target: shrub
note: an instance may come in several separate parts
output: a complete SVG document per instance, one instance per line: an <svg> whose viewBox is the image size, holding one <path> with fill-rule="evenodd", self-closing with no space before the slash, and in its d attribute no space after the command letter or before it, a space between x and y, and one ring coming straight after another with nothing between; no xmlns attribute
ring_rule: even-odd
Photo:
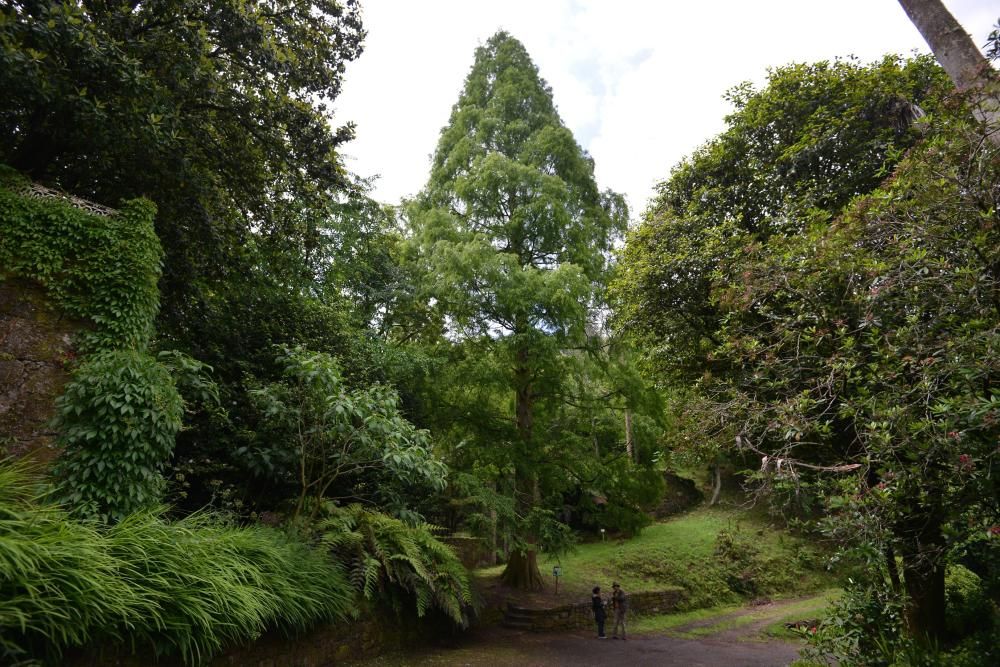
<svg viewBox="0 0 1000 667"><path fill-rule="evenodd" d="M418 616L422 616L431 608L437 608L456 623L464 626L468 622L467 613L472 597L468 572L452 549L434 538L432 526L425 524L410 526L395 518L354 505L330 509L328 517L320 525L324 541L338 560L348 566L350 581L365 599L387 602L399 612L413 599Z"/></svg>
<svg viewBox="0 0 1000 667"><path fill-rule="evenodd" d="M988 629L993 619L993 610L989 598L985 595L980 577L961 565L955 564L948 567L946 574L945 586L947 615L946 620L948 632L953 637L961 637L969 635L978 630Z"/></svg>
<svg viewBox="0 0 1000 667"><path fill-rule="evenodd" d="M896 658L912 648L903 633L903 601L885 582L880 571L862 573L857 577L848 578L843 595L833 602L815 634L806 636L810 644L803 652L803 656L821 664L834 664L868 666L884 666L892 664Z"/></svg>

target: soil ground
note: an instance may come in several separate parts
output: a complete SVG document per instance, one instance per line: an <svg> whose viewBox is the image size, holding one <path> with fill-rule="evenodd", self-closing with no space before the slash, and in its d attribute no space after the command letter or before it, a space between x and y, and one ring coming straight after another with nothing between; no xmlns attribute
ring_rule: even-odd
<svg viewBox="0 0 1000 667"><path fill-rule="evenodd" d="M784 667L797 659L802 642L778 639L760 634L764 629L810 606L811 601L821 605L823 598L816 596L746 608L703 619L662 631L647 631L630 635L628 641L598 640L589 632L534 633L496 628L487 628L472 632L451 644L385 656L358 663L359 667L397 667L422 665L444 667L546 667L624 664L630 667Z"/></svg>

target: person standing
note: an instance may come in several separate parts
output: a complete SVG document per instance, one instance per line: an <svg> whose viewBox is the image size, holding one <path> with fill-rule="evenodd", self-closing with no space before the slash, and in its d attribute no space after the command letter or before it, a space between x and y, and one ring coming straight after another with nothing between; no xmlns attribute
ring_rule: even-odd
<svg viewBox="0 0 1000 667"><path fill-rule="evenodd" d="M604 628L606 617L604 602L600 594L600 587L598 586L593 588L592 593L592 605L594 616L596 622L598 634L597 639L607 639Z"/></svg>
<svg viewBox="0 0 1000 667"><path fill-rule="evenodd" d="M612 588L611 604L614 614L613 639L619 639L618 633L620 625L621 631L621 639L626 641L626 615L628 608L628 602L624 591L618 583L614 581Z"/></svg>

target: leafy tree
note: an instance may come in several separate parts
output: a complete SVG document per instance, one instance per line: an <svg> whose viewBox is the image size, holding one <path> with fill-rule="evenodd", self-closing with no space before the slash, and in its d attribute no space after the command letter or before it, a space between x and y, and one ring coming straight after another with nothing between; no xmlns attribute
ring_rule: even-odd
<svg viewBox="0 0 1000 667"><path fill-rule="evenodd" d="M178 327L205 296L206 282L243 273L243 246L249 233L307 236L316 232L294 228L281 213L284 200L317 201L332 189L342 190L348 183L335 151L352 135L350 126L332 131L325 111L340 90L345 62L358 56L362 32L355 3L326 0L260 2L173 0L121 3L80 0L57 3L33 0L4 0L0 5L0 87L6 94L0 117L0 159L41 182L56 183L75 194L113 205L121 199L144 195L158 205L157 230L167 255L163 319Z"/></svg>
<svg viewBox="0 0 1000 667"><path fill-rule="evenodd" d="M996 352L1000 327L1000 275L997 271L996 215L991 185L997 178L995 160L985 159L981 135L949 129L913 152L884 187L856 203L837 224L751 250L743 283L726 287L720 296L727 310L720 353L743 368L722 383L705 383L705 389L736 408L731 415L749 448L785 462L784 476L793 475L796 459L822 464L853 463L860 473L843 480L832 499L835 512L849 518L848 529L887 556L885 568L892 585L899 588L894 553L902 556L907 626L917 641L945 636L945 565L972 533L986 531L1000 519L1000 494L990 472L995 466L999 391Z"/></svg>
<svg viewBox="0 0 1000 667"><path fill-rule="evenodd" d="M447 126L442 131L426 188L407 209L428 298L449 339L467 343L482 355L496 386L513 398L513 419L494 422L508 448L500 456L499 469L510 468L524 516L541 504L552 447L548 424L539 424L540 410L558 399L563 377L572 371L573 358L562 351L586 345L593 309L599 302L612 244L625 227L626 211L621 195L599 191L593 177L593 161L579 146L558 116L549 90L521 43L502 31L477 50L474 64ZM514 550L504 577L516 587L541 587L535 551L537 536L529 536L522 548Z"/></svg>
<svg viewBox="0 0 1000 667"><path fill-rule="evenodd" d="M933 100L942 77L923 59L900 67L891 61L865 71L848 64L822 86L828 65L803 81L793 68L772 74L772 86L749 100L730 120L730 129L675 172L626 251L628 269L618 287L625 317L650 345L662 345L661 367L695 390L701 422L735 438L743 453L762 457L762 479L802 490L819 471L840 472L840 479L826 484L839 535L880 555L887 588L906 589L906 617L913 637L939 637L944 627L944 564L969 536L969 512L988 527L997 515L997 489L983 469L994 465L996 370L992 362L997 328L995 206L991 203L996 164L984 142ZM877 183L915 138L905 126L894 127L880 102L909 89L908 99L937 112L951 124L915 149L880 190ZM824 142L820 115L777 117L747 113L794 97L793 105L821 90L836 93L814 109L843 109L835 136ZM767 136L784 121L795 131L764 144L773 156L760 161L731 150L748 130ZM800 182L792 170L778 190L765 187L774 169L803 158L822 168L826 181L811 176ZM856 93L879 81L870 104L852 105ZM903 556L903 580L896 571L896 554ZM697 346L681 342L685 334L697 336ZM842 152L824 153L849 138ZM680 364L669 360L671 350L683 355ZM681 312L690 303L698 319ZM754 184L764 184L756 204Z"/></svg>
<svg viewBox="0 0 1000 667"><path fill-rule="evenodd" d="M262 473L293 475L298 492L296 518L308 507L310 519L315 517L324 499L367 499L379 496L379 491L365 491L362 481L366 472L385 469L392 481L413 483L434 489L444 488L446 467L432 455L427 432L417 429L399 414L396 393L388 387L375 385L363 390L352 391L345 387L336 361L330 355L297 348L283 351L278 360L285 368L282 381L252 391L262 418L255 446L246 450Z"/></svg>
<svg viewBox="0 0 1000 667"><path fill-rule="evenodd" d="M658 192L645 215L643 224L631 233L619 263L621 269L614 288L616 324L653 355L653 368L675 380L690 381L706 371L725 372L723 364L710 353L718 344L719 308L710 291L714 279L738 279L735 268L748 245L779 235L798 235L812 222L828 221L855 196L873 190L919 135L911 121L919 108L932 112L948 82L929 57L902 62L891 56L868 67L847 61L792 65L772 70L762 91L745 82L727 93L736 110L727 117L727 130L675 167L669 179L658 185Z"/></svg>

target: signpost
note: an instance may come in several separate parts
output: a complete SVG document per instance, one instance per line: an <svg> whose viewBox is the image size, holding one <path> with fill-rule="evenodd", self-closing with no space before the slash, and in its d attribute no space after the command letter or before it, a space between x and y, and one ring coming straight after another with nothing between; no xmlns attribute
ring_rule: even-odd
<svg viewBox="0 0 1000 667"><path fill-rule="evenodd" d="M560 576L561 578L561 566L555 565L553 568L553 575L555 578L555 594L558 595L559 581Z"/></svg>

